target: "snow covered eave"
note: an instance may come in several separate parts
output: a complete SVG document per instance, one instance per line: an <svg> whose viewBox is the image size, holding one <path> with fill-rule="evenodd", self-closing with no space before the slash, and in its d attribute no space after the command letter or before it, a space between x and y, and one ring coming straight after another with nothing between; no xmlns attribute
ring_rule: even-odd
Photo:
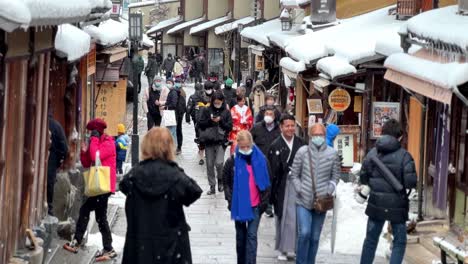
<svg viewBox="0 0 468 264"><path fill-rule="evenodd" d="M125 24L111 19L100 23L98 27L92 25L84 27L83 30L91 36L95 40L98 45L109 47L107 46L112 46L124 41L128 38L128 26Z"/></svg>
<svg viewBox="0 0 468 264"><path fill-rule="evenodd" d="M280 61L280 66L282 69L283 73L287 75L292 78L296 78L298 74L299 74L307 69L304 63L296 61L288 57L283 57Z"/></svg>
<svg viewBox="0 0 468 264"><path fill-rule="evenodd" d="M333 56L329 57L323 58L318 61L316 65L317 70L329 76L332 80L335 79L340 76L343 76L356 73L357 69L347 61L344 59L336 56Z"/></svg>
<svg viewBox="0 0 468 264"><path fill-rule="evenodd" d="M239 25L247 26L254 22L255 21L255 17L249 16L233 21L233 22L222 25L215 28L215 34L218 35L224 34L232 31L238 29Z"/></svg>
<svg viewBox="0 0 468 264"><path fill-rule="evenodd" d="M183 20L181 16L176 16L178 17L168 19L160 22L156 25L147 31L146 34L149 35L162 31L168 28L176 25L182 22Z"/></svg>
<svg viewBox="0 0 468 264"><path fill-rule="evenodd" d="M18 28L27 28L31 21L31 15L28 8L26 4L20 1L0 0L0 28L8 32L12 32L14 30Z"/></svg>
<svg viewBox="0 0 468 264"><path fill-rule="evenodd" d="M232 15L230 12L228 15L211 20L200 24L196 26L190 28L190 30L189 34L192 35L204 32L216 27L217 26L227 22L231 21L232 17Z"/></svg>
<svg viewBox="0 0 468 264"><path fill-rule="evenodd" d="M190 27L195 26L202 23L206 21L206 15L203 15L203 16L196 19L191 20L183 22L173 27L167 31L167 34L176 34L181 32Z"/></svg>
<svg viewBox="0 0 468 264"><path fill-rule="evenodd" d="M78 60L82 57L89 53L91 42L91 37L87 33L76 27L69 24L65 24L58 27L54 45L56 50L61 57L67 57L69 62Z"/></svg>

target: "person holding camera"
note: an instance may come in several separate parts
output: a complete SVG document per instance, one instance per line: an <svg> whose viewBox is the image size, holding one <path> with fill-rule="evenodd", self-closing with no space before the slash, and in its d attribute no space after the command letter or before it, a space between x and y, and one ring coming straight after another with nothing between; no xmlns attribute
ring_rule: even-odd
<svg viewBox="0 0 468 264"><path fill-rule="evenodd" d="M199 142L205 146L206 161L208 178L210 189L207 194L211 195L215 194L216 178L218 179L218 191L223 192L224 188L222 179L223 175L223 169L225 150L227 146L228 136L232 129L233 125L231 114L226 105L222 91L215 91L211 98L210 106L202 109L198 125L200 130L199 135ZM215 167L217 173L215 176Z"/></svg>
<svg viewBox="0 0 468 264"><path fill-rule="evenodd" d="M315 123L309 130L310 144L302 147L296 153L289 178L292 182L297 193L296 210L298 236L296 254L296 264L314 264L318 250L320 236L327 211L333 208L333 195L341 174L341 161L336 150L326 145L326 130L323 124Z"/></svg>
<svg viewBox="0 0 468 264"><path fill-rule="evenodd" d="M409 204L407 189L416 188L417 180L414 161L410 153L401 146L400 141L402 137L402 128L400 123L394 119L389 119L382 127L382 137L377 140L376 145L367 155L364 160L360 178L361 185L364 185L357 197L361 201L365 200L366 196L370 192L366 213L368 217L367 233L363 246L360 264L369 264L373 263L377 246L381 232L386 221L390 222L393 234L393 248L389 264L402 264L407 242L406 221L408 220Z"/></svg>

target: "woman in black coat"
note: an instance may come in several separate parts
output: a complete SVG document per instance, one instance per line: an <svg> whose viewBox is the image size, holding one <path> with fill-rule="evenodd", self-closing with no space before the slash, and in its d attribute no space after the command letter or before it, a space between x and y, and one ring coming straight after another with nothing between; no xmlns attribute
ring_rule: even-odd
<svg viewBox="0 0 468 264"><path fill-rule="evenodd" d="M188 206L200 198L202 191L195 181L186 175L183 170L174 161L174 143L168 128L154 127L143 138L141 154L143 161L126 175L120 185L120 190L127 196L125 208L127 220L127 230L122 263L141 264L151 263L180 264L192 263L189 235L190 227L186 221L183 206Z"/></svg>

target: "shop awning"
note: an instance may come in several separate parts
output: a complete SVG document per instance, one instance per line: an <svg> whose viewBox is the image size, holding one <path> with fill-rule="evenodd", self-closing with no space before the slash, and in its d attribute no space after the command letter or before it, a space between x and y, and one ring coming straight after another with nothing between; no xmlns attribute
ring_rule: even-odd
<svg viewBox="0 0 468 264"><path fill-rule="evenodd" d="M182 22L183 21L182 17L178 16L177 17L165 20L158 23L158 24L147 31L146 34L149 35L162 31L177 24Z"/></svg>
<svg viewBox="0 0 468 264"><path fill-rule="evenodd" d="M462 61L449 62L448 59L441 56L431 54L430 51L422 50L413 55L403 53L390 55L385 62L385 67L388 69L384 78L412 91L437 101L447 104L451 104L452 94L455 93L468 106L468 101L458 90L458 86L468 82L468 62Z"/></svg>
<svg viewBox="0 0 468 264"><path fill-rule="evenodd" d="M222 17L209 21L206 22L199 25L195 26L190 29L190 35L191 35L204 32L209 30L219 25L228 22L230 19L231 21L231 15L227 15L227 16Z"/></svg>
<svg viewBox="0 0 468 264"><path fill-rule="evenodd" d="M215 34L220 35L220 34L224 34L226 33L237 29L239 25L248 25L254 22L256 17L248 16L226 24L219 26L215 28Z"/></svg>
<svg viewBox="0 0 468 264"><path fill-rule="evenodd" d="M196 25L205 21L206 21L206 16L202 16L202 17L184 22L179 24L176 26L172 28L167 31L167 34L176 34L181 32L188 28Z"/></svg>

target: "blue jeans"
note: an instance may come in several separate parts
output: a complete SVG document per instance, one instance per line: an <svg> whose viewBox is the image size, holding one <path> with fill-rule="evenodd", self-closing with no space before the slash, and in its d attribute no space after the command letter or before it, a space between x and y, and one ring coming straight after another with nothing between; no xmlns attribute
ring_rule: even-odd
<svg viewBox="0 0 468 264"><path fill-rule="evenodd" d="M372 264L374 260L379 238L381 234L385 221L382 221L369 218L367 226L367 232L362 251L361 259L360 264ZM394 239L393 240L393 245L392 252L389 264L402 264L405 252L407 240L406 225L405 223L393 223L392 221L391 225Z"/></svg>
<svg viewBox="0 0 468 264"><path fill-rule="evenodd" d="M237 264L256 264L257 248L257 233L261 215L260 217L259 207L253 208L254 218L253 220L246 222L235 221L236 235Z"/></svg>
<svg viewBox="0 0 468 264"><path fill-rule="evenodd" d="M296 264L315 264L315 261L318 250L320 237L326 215L326 213L319 213L314 210L309 210L300 205L296 205L297 217L298 237L296 257Z"/></svg>
<svg viewBox="0 0 468 264"><path fill-rule="evenodd" d="M167 126L167 130L168 128L172 136L174 141L174 145L177 146L178 143L177 138L177 127L175 126Z"/></svg>

